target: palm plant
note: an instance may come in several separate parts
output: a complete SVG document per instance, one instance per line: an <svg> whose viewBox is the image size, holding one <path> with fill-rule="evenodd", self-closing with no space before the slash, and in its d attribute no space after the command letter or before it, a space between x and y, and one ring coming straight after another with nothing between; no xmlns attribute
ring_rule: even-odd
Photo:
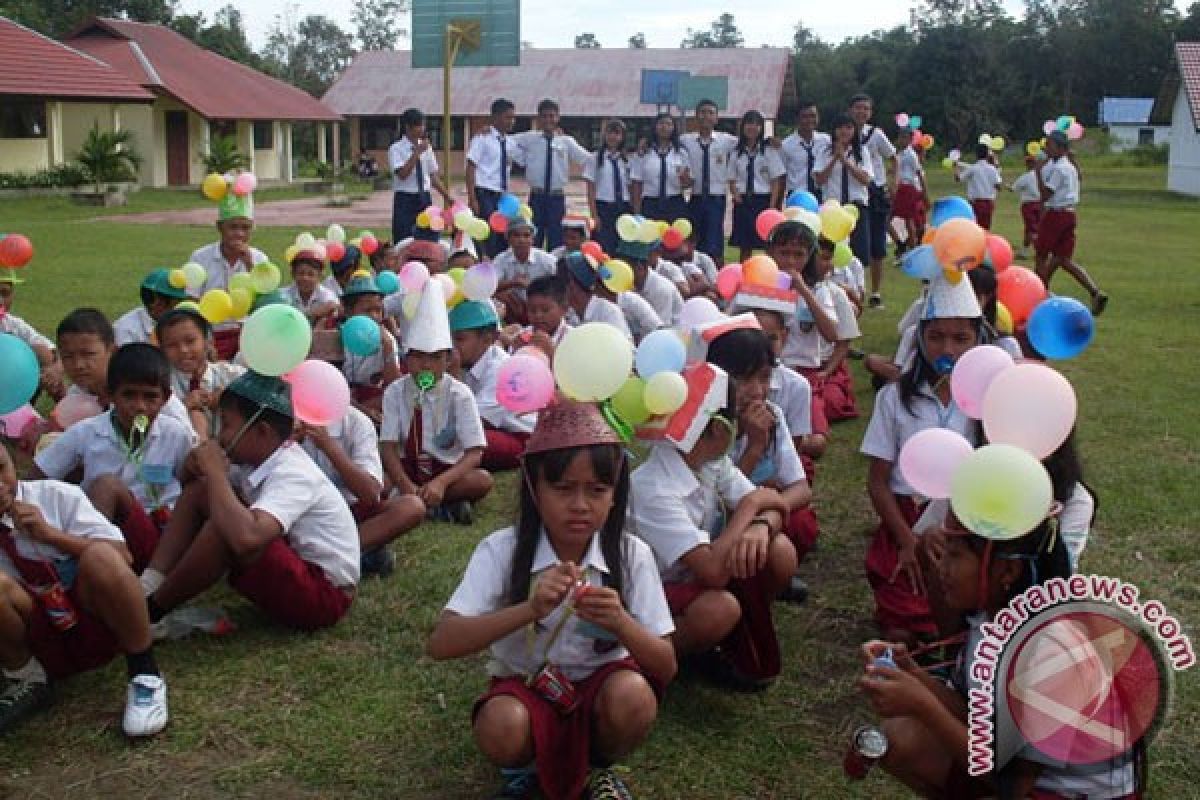
<svg viewBox="0 0 1200 800"><path fill-rule="evenodd" d="M95 185L97 194L102 193L102 184L109 182L135 180L137 171L142 162L142 158L133 147L134 134L131 130L101 131L95 124L84 140L76 159L84 168Z"/></svg>
<svg viewBox="0 0 1200 800"><path fill-rule="evenodd" d="M210 148L208 154L200 154L207 173L215 173L222 174L249 169L251 165L250 158L238 148L236 137L230 135L213 137L210 142Z"/></svg>

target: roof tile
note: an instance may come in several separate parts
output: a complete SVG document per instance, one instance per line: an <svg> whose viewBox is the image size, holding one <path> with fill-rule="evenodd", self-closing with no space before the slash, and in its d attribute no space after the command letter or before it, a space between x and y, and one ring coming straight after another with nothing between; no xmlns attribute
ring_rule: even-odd
<svg viewBox="0 0 1200 800"><path fill-rule="evenodd" d="M0 95L17 95L96 100L152 101L155 97L119 71L89 55L40 34L6 18L0 16L0 53L20 56L0 58Z"/></svg>

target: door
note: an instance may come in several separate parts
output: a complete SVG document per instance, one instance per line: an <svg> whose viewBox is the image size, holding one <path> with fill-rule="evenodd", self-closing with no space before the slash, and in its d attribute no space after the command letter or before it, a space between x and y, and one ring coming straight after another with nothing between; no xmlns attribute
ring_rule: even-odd
<svg viewBox="0 0 1200 800"><path fill-rule="evenodd" d="M165 113L166 133L167 161L167 185L176 186L186 185L190 183L188 131L188 113L181 111L169 111Z"/></svg>

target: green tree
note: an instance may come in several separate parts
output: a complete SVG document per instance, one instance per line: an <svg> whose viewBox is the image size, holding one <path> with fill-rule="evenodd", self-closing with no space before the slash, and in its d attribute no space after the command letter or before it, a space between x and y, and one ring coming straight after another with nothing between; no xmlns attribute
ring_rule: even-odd
<svg viewBox="0 0 1200 800"><path fill-rule="evenodd" d="M639 32L628 38L628 47L634 49L645 49L647 46L646 38L643 32Z"/></svg>
<svg viewBox="0 0 1200 800"><path fill-rule="evenodd" d="M234 5L226 5L217 11L211 25L202 12L176 16L171 22L171 27L200 46L240 63L256 68L261 67L261 59L251 46L247 36L241 12Z"/></svg>
<svg viewBox="0 0 1200 800"><path fill-rule="evenodd" d="M309 15L294 24L290 12L276 17L276 21L268 35L267 43L262 53L265 68L274 75L318 97L323 94L354 56L353 37L346 33L333 21L323 15Z"/></svg>
<svg viewBox="0 0 1200 800"><path fill-rule="evenodd" d="M574 40L574 47L580 49L597 49L602 47L601 43L597 40L595 34L590 32L585 32L576 36Z"/></svg>
<svg viewBox="0 0 1200 800"><path fill-rule="evenodd" d="M167 24L173 18L178 0L0 0L0 15L54 38L61 38L93 16L112 17L150 23Z"/></svg>
<svg viewBox="0 0 1200 800"><path fill-rule="evenodd" d="M698 31L688 28L686 36L680 46L684 48L720 48L741 47L744 43L744 38L735 24L733 15L727 12L722 14L712 24L709 31Z"/></svg>
<svg viewBox="0 0 1200 800"><path fill-rule="evenodd" d="M407 0L356 0L353 13L353 20L358 41L363 51L394 50L402 39L406 37L408 33L401 23L401 16L409 11Z"/></svg>
<svg viewBox="0 0 1200 800"><path fill-rule="evenodd" d="M103 192L102 183L136 180L142 159L133 147L134 135L131 130L121 130L106 132L100 131L98 125L93 125L75 158L84 168L95 185L96 194Z"/></svg>

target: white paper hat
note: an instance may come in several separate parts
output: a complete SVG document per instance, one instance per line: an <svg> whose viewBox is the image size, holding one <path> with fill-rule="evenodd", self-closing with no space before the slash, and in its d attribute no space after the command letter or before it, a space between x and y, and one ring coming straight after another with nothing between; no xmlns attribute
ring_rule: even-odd
<svg viewBox="0 0 1200 800"><path fill-rule="evenodd" d="M759 310L774 311L788 316L795 312L799 295L795 290L751 284L742 284L733 298L730 309L732 313L748 310Z"/></svg>
<svg viewBox="0 0 1200 800"><path fill-rule="evenodd" d="M415 350L425 353L434 353L452 349L452 342L444 293L441 283L431 278L424 287L414 316L408 328L404 344L406 351Z"/></svg>
<svg viewBox="0 0 1200 800"><path fill-rule="evenodd" d="M972 284L965 274L954 285L943 275L937 275L929 284L921 315L923 321L937 319L960 318L974 319L982 316L982 312Z"/></svg>
<svg viewBox="0 0 1200 800"><path fill-rule="evenodd" d="M688 362L706 360L708 347L711 342L720 336L731 331L746 328L750 329L761 330L761 326L754 314L749 311L731 316L722 315L716 319L706 322L684 331L685 339L688 343L687 358Z"/></svg>
<svg viewBox="0 0 1200 800"><path fill-rule="evenodd" d="M720 368L705 361L686 366L682 373L688 388L687 397L683 405L673 414L663 420L644 426L638 430L639 438L650 440L665 440L674 444L680 451L687 453L691 452L713 416L726 407L728 400L728 375Z"/></svg>
<svg viewBox="0 0 1200 800"><path fill-rule="evenodd" d="M452 256L460 252L464 252L468 254L473 258L478 258L478 253L474 241L470 236L461 231L457 231L454 235L449 255Z"/></svg>

